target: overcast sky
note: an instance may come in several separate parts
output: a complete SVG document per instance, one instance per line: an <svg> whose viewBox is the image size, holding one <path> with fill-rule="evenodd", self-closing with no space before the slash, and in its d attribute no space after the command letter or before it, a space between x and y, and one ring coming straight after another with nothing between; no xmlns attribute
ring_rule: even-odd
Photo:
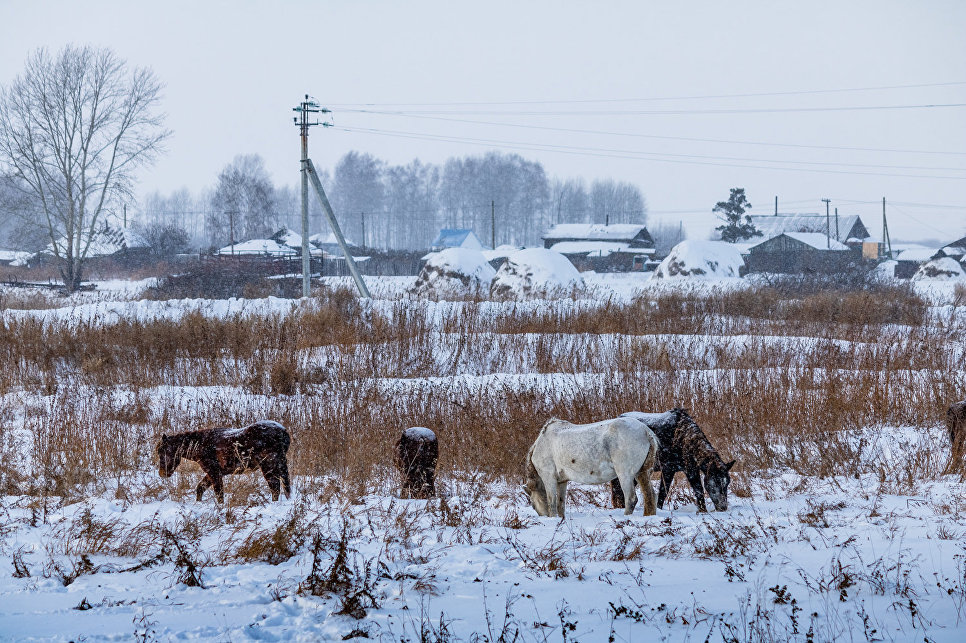
<svg viewBox="0 0 966 643"><path fill-rule="evenodd" d="M550 176L611 177L639 184L648 199L651 220L682 221L691 235L705 237L714 224L710 209L735 186L745 187L755 213L771 213L777 194L780 211L818 212L827 196L842 214L860 213L876 237L881 234L881 197L887 197L892 238L949 240L966 234L966 107L908 107L966 103L966 3L958 0L909 2L522 2L152 2L0 0L0 83L7 84L21 71L28 52L42 45L56 50L70 42L110 47L135 66L151 66L166 86L164 105L173 134L167 155L141 180L141 192L212 186L218 171L238 153L260 153L277 183L297 183L299 144L290 109L308 92L333 110L334 129L312 129L309 152L319 167L330 167L348 150L368 151L393 163L444 161L447 157L502 149L540 160Z"/></svg>

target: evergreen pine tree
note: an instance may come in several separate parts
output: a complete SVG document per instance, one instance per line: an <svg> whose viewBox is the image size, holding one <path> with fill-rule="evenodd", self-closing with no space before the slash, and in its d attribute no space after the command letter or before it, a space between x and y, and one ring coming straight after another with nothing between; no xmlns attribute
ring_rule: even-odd
<svg viewBox="0 0 966 643"><path fill-rule="evenodd" d="M731 188L728 201L719 201L713 209L726 224L715 228L721 232L721 239L727 242L734 243L757 236L762 236L761 232L754 226L749 215L744 214L753 207L747 200L744 188Z"/></svg>

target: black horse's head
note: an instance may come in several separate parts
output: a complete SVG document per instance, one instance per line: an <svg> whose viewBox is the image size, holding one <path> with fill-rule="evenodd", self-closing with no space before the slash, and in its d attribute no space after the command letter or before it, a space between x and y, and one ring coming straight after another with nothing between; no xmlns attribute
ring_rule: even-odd
<svg viewBox="0 0 966 643"><path fill-rule="evenodd" d="M157 447L159 459L159 473L161 477L168 478L175 472L181 461L181 452L180 443L166 435L162 435Z"/></svg>
<svg viewBox="0 0 966 643"><path fill-rule="evenodd" d="M717 462L712 462L705 473L704 482L704 487L711 499L716 511L726 511L728 507L728 488L730 484L730 470L735 464L734 460L727 463L722 463L720 459L716 458Z"/></svg>

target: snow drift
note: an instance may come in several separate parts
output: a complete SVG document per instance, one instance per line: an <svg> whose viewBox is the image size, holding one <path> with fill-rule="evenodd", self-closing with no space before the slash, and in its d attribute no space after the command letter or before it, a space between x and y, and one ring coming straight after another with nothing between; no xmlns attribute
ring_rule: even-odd
<svg viewBox="0 0 966 643"><path fill-rule="evenodd" d="M687 240L677 244L655 270L654 279L665 279L696 278L702 279L733 278L740 277L740 269L744 263L740 253L733 244L717 241L707 241Z"/></svg>
<svg viewBox="0 0 966 643"><path fill-rule="evenodd" d="M429 255L426 263L412 288L414 294L427 297L440 298L460 297L487 294L496 272L481 252L477 250L461 248L451 248Z"/></svg>
<svg viewBox="0 0 966 643"><path fill-rule="evenodd" d="M942 258L933 259L921 265L918 270L912 278L914 280L953 280L966 279L966 274L960 264L955 259L948 257L940 257Z"/></svg>
<svg viewBox="0 0 966 643"><path fill-rule="evenodd" d="M580 274L570 261L560 253L544 248L530 248L509 253L505 262L497 272L491 288L491 295L500 298L523 298L531 296L542 296L549 297L570 295L576 289L582 288L584 283Z"/></svg>

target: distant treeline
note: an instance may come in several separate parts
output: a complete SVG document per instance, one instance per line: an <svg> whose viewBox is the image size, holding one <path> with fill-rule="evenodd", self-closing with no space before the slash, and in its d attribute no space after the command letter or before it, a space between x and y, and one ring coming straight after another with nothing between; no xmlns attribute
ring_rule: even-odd
<svg viewBox="0 0 966 643"><path fill-rule="evenodd" d="M470 228L486 243L523 245L539 243L541 234L555 223L645 223L647 216L647 204L640 188L634 184L606 179L548 178L541 163L513 154L493 152L478 156L454 157L440 165L424 163L417 159L405 165L391 165L367 153L352 151L343 156L332 171L320 170L322 182L348 239L357 244L375 248L426 249L441 228ZM259 155L236 156L217 177L214 187L196 195L185 189L170 194L152 193L143 199L136 219L142 227L172 226L185 230L196 247L219 247L231 241L268 235L283 225L300 231L300 193L298 185L274 185ZM326 230L315 196L311 197L311 231Z"/></svg>

